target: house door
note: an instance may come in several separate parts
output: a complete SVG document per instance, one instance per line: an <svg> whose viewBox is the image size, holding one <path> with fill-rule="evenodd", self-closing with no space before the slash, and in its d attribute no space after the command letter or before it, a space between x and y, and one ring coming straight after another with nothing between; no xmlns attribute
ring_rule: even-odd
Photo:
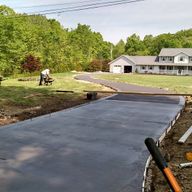
<svg viewBox="0 0 192 192"><path fill-rule="evenodd" d="M124 73L132 73L132 66L124 66Z"/></svg>
<svg viewBox="0 0 192 192"><path fill-rule="evenodd" d="M179 66L178 69L177 75L178 74L179 75L183 75L184 67L183 66Z"/></svg>

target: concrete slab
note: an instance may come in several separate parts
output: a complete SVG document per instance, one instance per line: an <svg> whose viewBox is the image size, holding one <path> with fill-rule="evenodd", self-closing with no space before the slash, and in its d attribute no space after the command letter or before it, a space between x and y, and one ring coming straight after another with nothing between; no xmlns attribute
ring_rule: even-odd
<svg viewBox="0 0 192 192"><path fill-rule="evenodd" d="M125 192L123 191L136 192L141 191L144 167L148 154L143 140L148 136L156 138L160 136L163 131L176 114L182 108L175 102L166 103L139 101L135 102L127 100L114 100L107 100L97 101L88 105L44 116L7 126L1 127L0 132L0 192L64 192Z"/></svg>
<svg viewBox="0 0 192 192"><path fill-rule="evenodd" d="M126 101L143 102L147 102L160 103L177 104L179 103L180 98L176 96L153 96L147 95L149 96L140 95L130 94L128 95L124 94L120 94L113 97L110 97L109 100L113 100Z"/></svg>

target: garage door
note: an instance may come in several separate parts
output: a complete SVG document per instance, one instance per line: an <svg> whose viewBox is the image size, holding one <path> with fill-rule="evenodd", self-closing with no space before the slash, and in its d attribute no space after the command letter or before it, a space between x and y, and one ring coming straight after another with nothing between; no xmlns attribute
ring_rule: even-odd
<svg viewBox="0 0 192 192"><path fill-rule="evenodd" d="M121 66L114 66L113 69L113 73L121 73Z"/></svg>

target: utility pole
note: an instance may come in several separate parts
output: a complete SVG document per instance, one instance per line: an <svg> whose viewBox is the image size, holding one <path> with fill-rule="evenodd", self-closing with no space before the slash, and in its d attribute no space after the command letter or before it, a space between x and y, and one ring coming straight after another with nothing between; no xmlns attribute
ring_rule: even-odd
<svg viewBox="0 0 192 192"><path fill-rule="evenodd" d="M113 45L111 44L110 54L111 56L111 60L113 60Z"/></svg>

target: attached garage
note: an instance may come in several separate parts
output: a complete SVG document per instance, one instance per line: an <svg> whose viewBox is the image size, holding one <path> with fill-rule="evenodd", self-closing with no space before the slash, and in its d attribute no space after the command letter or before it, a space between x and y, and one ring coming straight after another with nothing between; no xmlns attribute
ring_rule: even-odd
<svg viewBox="0 0 192 192"><path fill-rule="evenodd" d="M132 66L124 66L124 73L132 73Z"/></svg>
<svg viewBox="0 0 192 192"><path fill-rule="evenodd" d="M147 74L145 73L154 74L166 74L187 75L192 75L192 48L163 48L158 56L135 56L123 55L117 58L109 63L110 72L113 73L122 73L120 74L127 73L140 73Z"/></svg>
<svg viewBox="0 0 192 192"><path fill-rule="evenodd" d="M135 66L134 62L129 59L128 56L124 56L124 55L114 60L109 63L110 67L110 72L113 73L131 73L135 71Z"/></svg>

